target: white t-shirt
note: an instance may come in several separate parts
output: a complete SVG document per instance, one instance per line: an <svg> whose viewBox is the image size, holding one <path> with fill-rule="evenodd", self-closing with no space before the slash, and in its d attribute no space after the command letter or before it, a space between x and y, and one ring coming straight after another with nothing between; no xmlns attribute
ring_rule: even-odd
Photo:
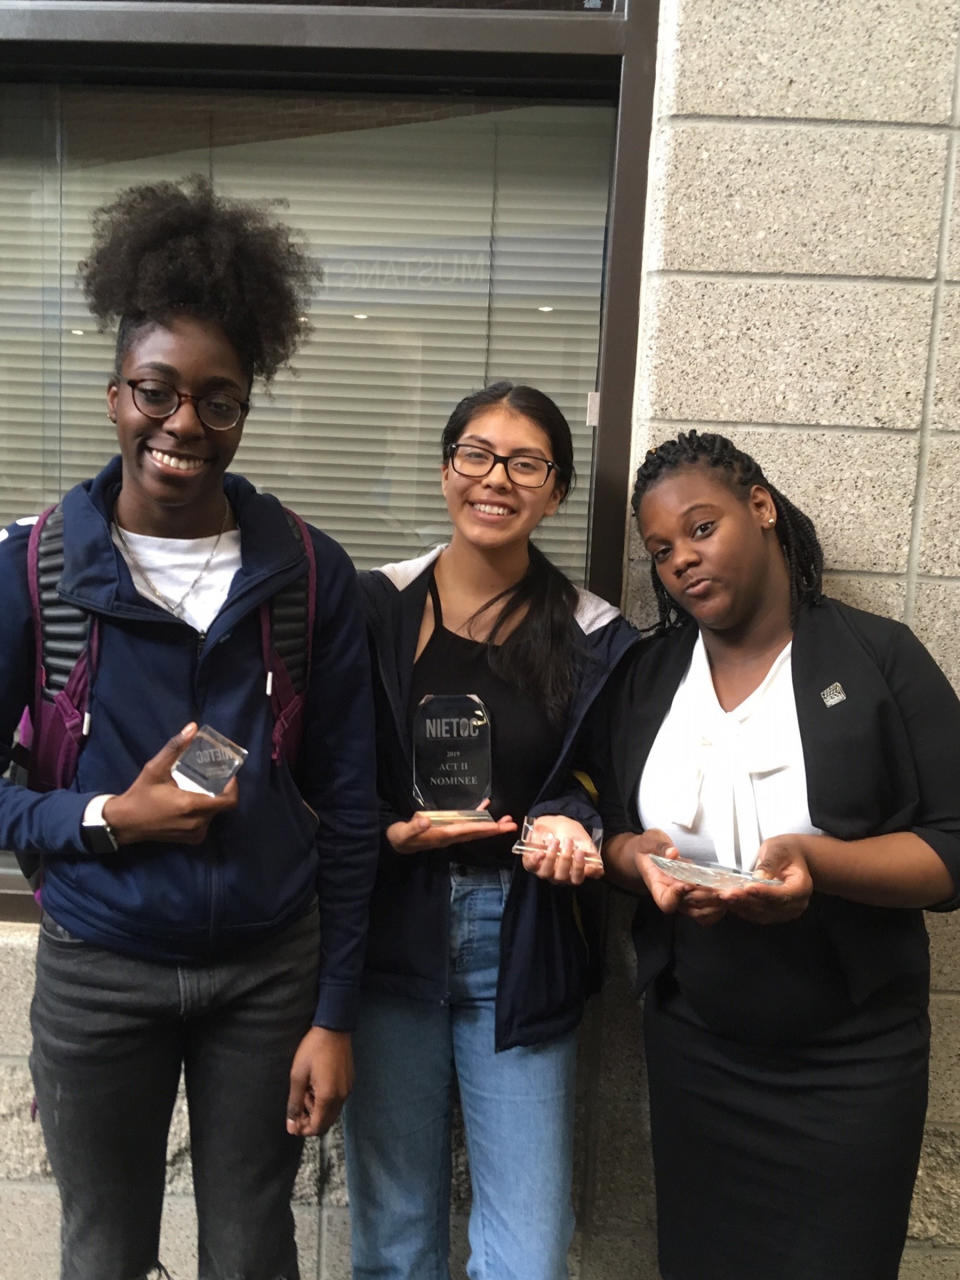
<svg viewBox="0 0 960 1280"><path fill-rule="evenodd" d="M661 828L671 839L682 856L701 862L713 862L747 871L753 870L760 844L769 837L789 833L822 834L810 819L804 764L792 678L790 642L785 646L756 690L733 710L726 712L718 702L702 637L698 637L688 668L652 746L640 780L638 806L644 828Z"/></svg>
<svg viewBox="0 0 960 1280"><path fill-rule="evenodd" d="M177 603L195 580L216 542L217 536L194 539L161 538L124 531L123 535L136 561L131 559L119 537L116 526L112 526L112 538L128 566L138 593L172 612L169 602ZM241 532L237 529L222 532L215 554L197 583L184 599L180 608L183 619L200 632L206 632L224 603L234 576L241 564ZM157 597L140 570L146 571L150 579L168 600Z"/></svg>

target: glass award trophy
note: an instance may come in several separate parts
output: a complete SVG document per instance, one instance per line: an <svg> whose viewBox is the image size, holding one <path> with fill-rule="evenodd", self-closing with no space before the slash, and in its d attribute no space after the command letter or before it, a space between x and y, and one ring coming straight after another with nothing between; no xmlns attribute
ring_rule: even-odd
<svg viewBox="0 0 960 1280"><path fill-rule="evenodd" d="M536 827L536 819L524 817L520 837L512 847L512 851L519 855L542 852L545 847L549 847L552 838L549 829ZM573 844L573 849L583 853L585 863L590 864L603 865L600 853L603 837L603 827L593 827L589 832L593 844L586 846L579 842ZM568 854L572 851L568 844L565 848L561 840L560 851Z"/></svg>
<svg viewBox="0 0 960 1280"><path fill-rule="evenodd" d="M483 702L475 694L445 694L423 696L414 714L413 723L414 798L418 807L434 825L458 822L493 822L489 811L477 807L491 796L492 765L490 720Z"/></svg>
<svg viewBox="0 0 960 1280"><path fill-rule="evenodd" d="M244 763L248 751L207 725L202 725L171 769L171 775L178 786L182 789L213 796L219 795Z"/></svg>
<svg viewBox="0 0 960 1280"><path fill-rule="evenodd" d="M736 890L749 886L783 886L784 880L765 876L761 873L743 871L714 862L700 863L681 858L671 859L657 855L650 855L650 861L674 879L696 886L715 889L719 892L725 890Z"/></svg>

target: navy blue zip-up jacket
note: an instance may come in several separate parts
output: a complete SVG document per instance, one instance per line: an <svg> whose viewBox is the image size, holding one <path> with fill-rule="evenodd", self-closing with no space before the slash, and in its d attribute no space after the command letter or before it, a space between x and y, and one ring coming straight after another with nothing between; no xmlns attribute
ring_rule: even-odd
<svg viewBox="0 0 960 1280"><path fill-rule="evenodd" d="M316 1024L339 1030L353 1026L367 929L367 906L377 859L377 822L369 661L354 571L346 552L327 536L311 529L317 564L317 606L303 739L295 779L287 765L270 760L273 720L262 651L259 605L307 569L307 559L278 501L229 473L223 482L241 532L242 562L219 613L205 636L137 593L126 565L111 540L110 519L122 475L118 458L95 478L72 489L63 500L65 550L60 595L100 617L100 656L90 700L91 729L71 789L39 794L5 780L0 785L0 847L42 856L44 908L57 922L84 940L122 953L162 962L197 963L259 941L282 929L319 897L322 943ZM189 720L209 724L247 749L236 808L215 817L202 845L148 842L125 846L107 859L89 854L81 837L81 816L93 795L124 792L152 756ZM0 544L0 771L6 771L15 727L34 690L34 637L26 568L29 521L8 527Z"/></svg>
<svg viewBox="0 0 960 1280"><path fill-rule="evenodd" d="M524 872L518 861L502 918L499 977L495 1019L495 1049L538 1043L566 1032L578 1025L592 976L599 972L599 957L588 948L588 932L595 952L600 930L585 928L587 916L598 917L595 898L601 886L589 883L581 892L552 885ZM409 820L414 811L412 788L413 770L407 711L416 647L433 564L443 547L438 547L421 557L360 575L375 663L374 683L377 700L378 777L381 831L394 821ZM383 835L377 883L371 903L371 923L364 985L440 1003L447 999L449 879L429 854L397 854ZM585 654L580 684L569 712L562 749L539 794L566 789L576 731L618 660L640 637L615 608L588 592L582 591L574 625L576 642Z"/></svg>

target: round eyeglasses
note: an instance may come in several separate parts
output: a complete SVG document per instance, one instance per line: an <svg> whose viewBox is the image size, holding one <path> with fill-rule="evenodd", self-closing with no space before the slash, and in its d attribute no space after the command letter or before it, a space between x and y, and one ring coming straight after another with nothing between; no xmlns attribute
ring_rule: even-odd
<svg viewBox="0 0 960 1280"><path fill-rule="evenodd" d="M556 469L556 463L534 455L519 454L507 456L499 455L484 447L466 443L459 443L452 446L450 452L451 465L458 474L471 478L482 478L489 474L498 463L503 465L510 480L520 487L540 488L545 484L551 472Z"/></svg>
<svg viewBox="0 0 960 1280"><path fill-rule="evenodd" d="M232 429L249 409L249 402L240 401L236 397L221 391L213 391L201 396L196 396L181 392L170 384L158 379L127 379L125 384L131 388L134 404L141 413L150 418L164 419L176 413L184 401L191 402L202 424L212 430L221 431Z"/></svg>

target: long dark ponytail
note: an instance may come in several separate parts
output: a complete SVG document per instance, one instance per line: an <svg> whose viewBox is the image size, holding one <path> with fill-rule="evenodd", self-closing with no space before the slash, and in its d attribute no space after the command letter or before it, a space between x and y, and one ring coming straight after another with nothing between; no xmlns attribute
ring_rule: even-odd
<svg viewBox="0 0 960 1280"><path fill-rule="evenodd" d="M506 682L531 694L542 706L551 725L561 727L575 686L578 655L571 624L578 602L577 588L531 541L529 566L522 580L485 603L478 614L501 604L487 638L490 666ZM556 468L555 479L564 500L574 483L573 446L569 424L556 404L542 392L532 387L500 380L462 399L453 410L442 434L443 461L449 464L454 446L473 417L500 404L536 423L547 435ZM518 612L524 613L521 621L499 645L498 639Z"/></svg>

